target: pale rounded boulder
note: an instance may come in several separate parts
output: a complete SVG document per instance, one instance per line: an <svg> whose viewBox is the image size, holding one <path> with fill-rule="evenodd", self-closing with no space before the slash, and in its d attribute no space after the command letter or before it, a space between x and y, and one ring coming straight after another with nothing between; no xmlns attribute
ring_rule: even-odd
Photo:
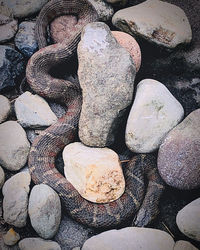
<svg viewBox="0 0 200 250"><path fill-rule="evenodd" d="M2 95L0 95L0 108L1 106L0 111L0 123L4 122L7 118L11 110L11 106L9 101L8 98Z"/></svg>
<svg viewBox="0 0 200 250"><path fill-rule="evenodd" d="M176 242L173 250L198 250L196 247L189 242L187 241L180 240Z"/></svg>
<svg viewBox="0 0 200 250"><path fill-rule="evenodd" d="M66 146L63 152L63 157L65 165L64 169L67 180L75 187L82 197L90 201L98 203L102 203L109 202L115 200L120 197L123 193L125 188L125 182L121 166L119 162L119 158L117 154L112 150L107 148L91 148L86 146L79 142L75 142L70 144Z"/></svg>
<svg viewBox="0 0 200 250"><path fill-rule="evenodd" d="M182 106L162 83L152 79L145 79L138 84L135 99L130 112L127 123L125 136L126 138L126 144L131 151L138 153L149 153L156 150L160 145L162 141L168 132L180 122L184 115L184 111Z"/></svg>

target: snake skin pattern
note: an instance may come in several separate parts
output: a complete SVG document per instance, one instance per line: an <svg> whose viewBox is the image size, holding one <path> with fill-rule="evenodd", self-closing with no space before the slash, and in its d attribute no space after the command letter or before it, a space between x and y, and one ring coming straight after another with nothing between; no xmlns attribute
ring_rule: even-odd
<svg viewBox="0 0 200 250"><path fill-rule="evenodd" d="M139 211L134 225L143 226L149 223L158 212L158 205L161 194L163 190L163 183L157 171L156 164L156 160L153 156L139 155L133 158L124 168L124 173L126 184L125 192L118 200L105 204L96 204L88 201L81 197L72 185L57 170L55 164L55 159L58 153L68 144L74 141L77 133L78 122L82 103L80 87L76 84L65 80L55 78L49 73L50 69L58 63L68 61L75 51L80 37L80 32L85 24L97 20L97 16L96 12L90 4L85 0L52 0L45 5L41 11L37 20L36 31L38 42L41 49L32 56L29 61L27 66L26 73L27 80L33 90L38 94L65 104L67 108L66 114L55 123L45 130L44 134L37 137L33 143L31 149L28 162L32 180L37 184L45 183L54 189L59 195L67 212L71 217L80 222L91 227L100 228L113 228L128 220L132 220L139 209ZM77 15L81 23L79 29L70 41L65 41L52 45L47 46L46 37L47 26L56 16L70 14ZM144 175L148 176L148 188L145 196Z"/></svg>

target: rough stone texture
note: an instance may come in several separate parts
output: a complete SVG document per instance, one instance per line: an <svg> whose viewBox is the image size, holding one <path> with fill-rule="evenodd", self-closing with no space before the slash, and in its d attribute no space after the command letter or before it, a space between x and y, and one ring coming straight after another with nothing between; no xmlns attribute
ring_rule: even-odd
<svg viewBox="0 0 200 250"><path fill-rule="evenodd" d="M34 128L53 125L52 124L57 121L57 116L53 113L48 104L43 98L36 94L36 95L31 94L31 93L27 91L24 93L16 99L15 104L15 109L17 118L19 123L24 127L29 127Z"/></svg>
<svg viewBox="0 0 200 250"><path fill-rule="evenodd" d="M60 245L62 249L72 249L79 246L82 246L86 240L94 234L93 229L87 227L73 220L69 217L65 215L64 215L61 221L61 223L58 231L54 238L59 244Z"/></svg>
<svg viewBox="0 0 200 250"><path fill-rule="evenodd" d="M1 90L7 87L15 86L15 81L18 76L23 72L24 68L23 56L18 52L12 48L8 46L6 46L0 45L0 80L1 78L0 85L0 90Z"/></svg>
<svg viewBox="0 0 200 250"><path fill-rule="evenodd" d="M20 236L19 234L15 232L13 228L11 228L4 236L3 234L3 239L5 244L10 246L14 245L19 241L20 237Z"/></svg>
<svg viewBox="0 0 200 250"><path fill-rule="evenodd" d="M98 14L100 22L101 21L107 21L111 19L114 13L114 11L112 7L108 4L102 0L89 0L89 2L93 5L96 10Z"/></svg>
<svg viewBox="0 0 200 250"><path fill-rule="evenodd" d="M15 171L18 170L24 166L27 160L28 154L29 154L30 144L27 139L26 134L23 128L15 121L8 121L1 124L0 125L0 164L5 168L11 171Z"/></svg>
<svg viewBox="0 0 200 250"><path fill-rule="evenodd" d="M27 215L28 199L28 194L30 189L29 187L31 179L30 174L27 172L22 172L24 173L19 173L13 176L6 181L3 187L2 192L4 196L3 203L3 212L4 210L3 216L5 221L9 224L13 225L17 227L24 227L26 224Z"/></svg>
<svg viewBox="0 0 200 250"><path fill-rule="evenodd" d="M86 146L79 142L75 142L70 144L66 146L63 152L63 157L65 165L64 171L66 177L71 184L77 189L81 196L90 201L98 203L105 203L110 202L119 198L123 193L125 189L125 182L121 166L119 163L119 158L117 154L112 150L107 148L91 148Z"/></svg>
<svg viewBox="0 0 200 250"><path fill-rule="evenodd" d="M9 101L8 98L4 97L6 96L0 95L0 108L1 106L0 111L0 123L4 122L7 118L11 110L11 106Z"/></svg>
<svg viewBox="0 0 200 250"><path fill-rule="evenodd" d="M83 100L82 109L79 122L79 136L81 141L85 144L90 146L103 147L112 144L114 141L115 130L121 121L120 120L126 109L132 100L135 74L135 67L132 59L130 55L113 37L107 25L99 22L95 22L87 25L82 33L81 41L78 46L78 53L79 65L78 74L83 96Z"/></svg>
<svg viewBox="0 0 200 250"><path fill-rule="evenodd" d="M45 4L49 1L47 0L42 0L38 1L32 0L11 0L13 1L7 0L2 0L3 4L9 8L13 13L15 17L20 18L26 17L39 11L43 6Z"/></svg>
<svg viewBox="0 0 200 250"><path fill-rule="evenodd" d="M174 247L173 250L199 250L189 242L187 241L180 240L176 242Z"/></svg>
<svg viewBox="0 0 200 250"><path fill-rule="evenodd" d="M140 82L137 87L136 95L128 119L126 129L126 144L131 151L138 153L149 153L157 149L160 145L162 141L169 131L179 123L182 119L184 115L184 111L181 105L173 96L163 84L155 80L149 79L145 79Z"/></svg>
<svg viewBox="0 0 200 250"><path fill-rule="evenodd" d="M5 181L5 175L4 171L0 165L0 189L1 189Z"/></svg>
<svg viewBox="0 0 200 250"><path fill-rule="evenodd" d="M58 229L60 223L61 217L61 206L60 199L56 192L50 187L44 184L39 184L41 185L35 185L31 191L30 197L29 200L28 212L30 217L31 223L32 226L39 236L45 239L49 239L53 237L56 233Z"/></svg>
<svg viewBox="0 0 200 250"><path fill-rule="evenodd" d="M179 211L176 218L176 222L178 227L181 232L190 238L194 239L195 240L200 241L200 198L198 198L187 205Z"/></svg>
<svg viewBox="0 0 200 250"><path fill-rule="evenodd" d="M15 37L15 44L16 46L24 56L29 58L32 54L38 50L38 46L37 42L35 38L35 22L31 22L25 21L21 23L20 23L18 31Z"/></svg>
<svg viewBox="0 0 200 250"><path fill-rule="evenodd" d="M3 43L8 41L12 38L13 38L16 32L17 32L18 26L18 21L11 18L11 17L4 15L0 12L0 43Z"/></svg>
<svg viewBox="0 0 200 250"><path fill-rule="evenodd" d="M34 250L61 250L61 249L58 243L54 241L46 240L44 240L40 238L26 238L22 240L21 240L18 244L20 250Z"/></svg>
<svg viewBox="0 0 200 250"><path fill-rule="evenodd" d="M174 245L174 241L172 237L164 231L147 228L128 227L120 230L112 230L102 233L87 240L83 245L82 250L100 250L104 249L109 250L139 250L137 249L146 250L172 250Z"/></svg>
<svg viewBox="0 0 200 250"><path fill-rule="evenodd" d="M120 29L134 35L142 37L149 41L166 47L171 49L175 47L180 44L187 44L191 42L192 37L192 33L190 25L187 17L182 9L175 5L170 4L159 0L149 0L132 7L126 8L115 13L112 20L113 24Z"/></svg>
<svg viewBox="0 0 200 250"><path fill-rule="evenodd" d="M199 159L200 151L200 109L197 109L188 115L182 122L169 132L165 139L162 143L159 149L157 165L161 176L165 181L169 185L181 189L191 189L200 187L200 157Z"/></svg>
<svg viewBox="0 0 200 250"><path fill-rule="evenodd" d="M132 57L136 67L136 71L138 72L141 65L141 51L139 45L135 39L130 35L124 32L116 31L112 31L113 36L114 36L121 46L123 47L130 53Z"/></svg>

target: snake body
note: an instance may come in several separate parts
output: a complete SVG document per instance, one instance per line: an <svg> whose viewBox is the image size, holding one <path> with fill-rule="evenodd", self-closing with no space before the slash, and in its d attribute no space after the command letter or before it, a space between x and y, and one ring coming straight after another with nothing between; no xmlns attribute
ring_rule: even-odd
<svg viewBox="0 0 200 250"><path fill-rule="evenodd" d="M118 200L105 204L96 204L85 200L67 180L64 176L59 173L55 165L55 159L58 153L68 144L74 141L77 131L79 117L82 103L80 87L77 85L65 80L55 78L49 74L50 69L58 63L69 60L75 51L80 37L80 33L83 27L86 23L96 21L98 17L93 7L85 0L52 0L45 5L41 11L37 20L36 27L36 31L39 47L42 48L31 57L27 65L26 74L27 80L33 90L40 95L57 101L63 103L67 106L67 113L55 123L45 130L44 134L37 137L33 143L30 152L28 163L32 179L37 184L43 183L52 187L59 195L68 214L76 220L86 225L97 228L109 228L118 226L123 222L134 217L139 209L135 223L135 225L143 226L149 223L158 212L158 204L163 188L163 183L157 171L155 160L153 156L139 155L133 158L124 169L124 173L126 184L125 192ZM70 14L77 15L78 19L82 20L78 30L71 40L47 46L46 39L46 30L47 26L56 16ZM146 173L149 182L146 194L145 191L144 177Z"/></svg>

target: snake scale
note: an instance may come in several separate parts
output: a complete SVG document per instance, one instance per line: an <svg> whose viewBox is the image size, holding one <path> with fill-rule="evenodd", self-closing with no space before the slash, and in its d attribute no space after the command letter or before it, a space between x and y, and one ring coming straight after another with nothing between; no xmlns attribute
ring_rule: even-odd
<svg viewBox="0 0 200 250"><path fill-rule="evenodd" d="M38 94L44 97L52 99L65 104L67 108L66 114L55 123L45 130L44 134L37 136L32 145L30 152L28 163L32 179L37 184L43 183L48 185L54 189L59 195L67 212L71 217L80 222L91 227L100 228L112 228L117 226L129 219L133 220L137 212L137 217L134 224L138 226L146 226L158 212L158 203L164 187L156 168L156 160L150 155L138 155L131 160L124 169L124 173L126 184L125 192L118 200L105 204L97 204L84 200L71 184L57 170L55 164L55 159L58 153L68 144L74 141L77 131L79 117L82 103L80 87L72 82L55 78L49 73L50 69L58 63L70 60L70 57L74 54L80 39L80 34L83 26L90 22L96 21L98 17L92 5L85 0L52 0L44 6L39 15L36 24L36 34L40 50L35 53L29 60L26 70L26 74L27 80L32 89ZM78 20L76 32L72 36L71 40L47 46L46 37L47 27L52 20L58 16L67 14L76 15ZM148 180L148 186L145 196L145 191L144 176L146 173Z"/></svg>

